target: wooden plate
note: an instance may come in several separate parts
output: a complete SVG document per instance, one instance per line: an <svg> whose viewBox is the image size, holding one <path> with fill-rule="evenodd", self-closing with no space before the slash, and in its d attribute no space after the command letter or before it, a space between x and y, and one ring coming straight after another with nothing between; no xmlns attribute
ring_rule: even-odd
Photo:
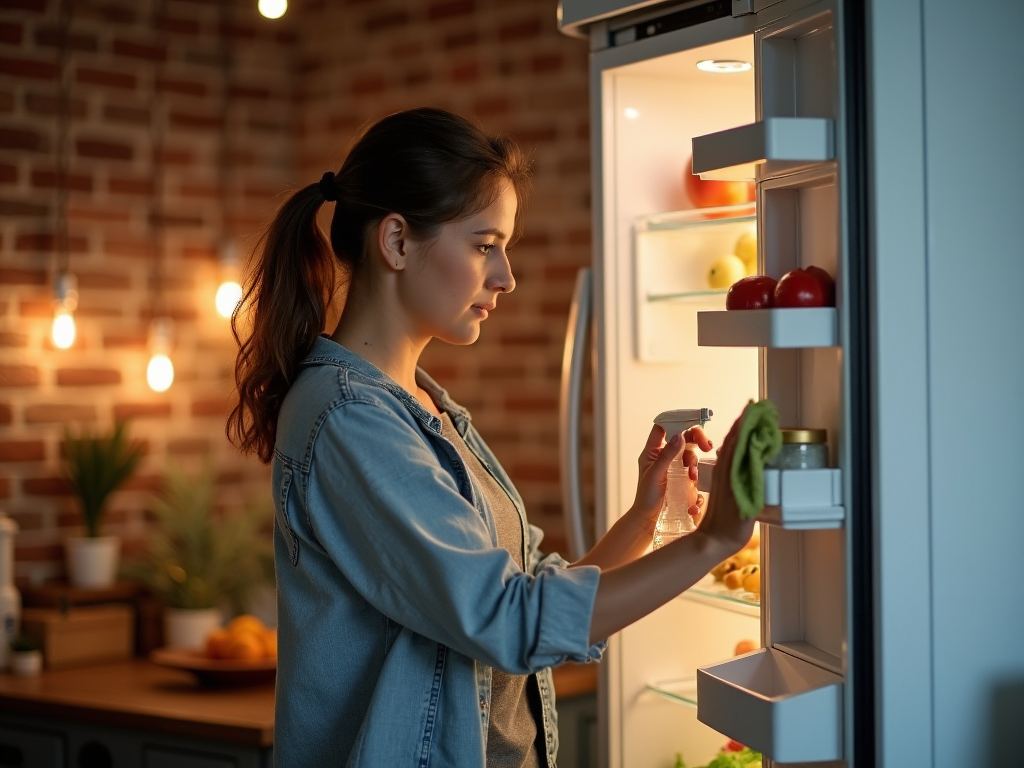
<svg viewBox="0 0 1024 768"><path fill-rule="evenodd" d="M165 647L151 651L150 660L162 666L188 671L196 677L200 685L210 687L225 687L264 684L274 682L276 674L276 659L238 660L224 660L207 658L201 651L183 648Z"/></svg>

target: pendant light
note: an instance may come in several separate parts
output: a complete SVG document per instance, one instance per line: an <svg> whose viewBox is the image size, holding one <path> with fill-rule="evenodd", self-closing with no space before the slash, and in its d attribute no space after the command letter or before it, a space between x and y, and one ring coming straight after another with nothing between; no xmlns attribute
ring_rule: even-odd
<svg viewBox="0 0 1024 768"><path fill-rule="evenodd" d="M153 190L150 215L150 240L151 262L150 288L153 317L150 323L148 338L149 361L146 374L149 387L156 392L164 392L173 384L174 368L171 358L173 339L173 321L166 313L164 304L163 267L165 252L165 213L163 209L164 175L164 164L165 106L158 87L162 72L162 58L154 66L150 114L152 145ZM165 2L159 0L155 5L156 19L163 19L165 14ZM167 37L165 33L162 42L167 53Z"/></svg>
<svg viewBox="0 0 1024 768"><path fill-rule="evenodd" d="M51 341L58 349L68 349L73 345L77 334L74 312L78 304L77 278L69 272L69 243L67 217L68 181L68 138L70 118L69 58L68 41L71 19L72 0L61 0L59 10L58 45L58 95L56 153L56 195L54 238L54 251L56 264L53 291L54 313L51 328Z"/></svg>
<svg viewBox="0 0 1024 768"><path fill-rule="evenodd" d="M223 48L221 60L222 70L222 109L218 153L221 225L220 237L217 246L217 253L220 276L220 283L215 296L215 305L218 312L223 318L231 318L242 296L242 289L238 279L239 262L237 244L229 223L230 219L233 178L228 131L231 112L231 99L233 52L230 35ZM221 29L227 29L229 22L228 0L220 0Z"/></svg>

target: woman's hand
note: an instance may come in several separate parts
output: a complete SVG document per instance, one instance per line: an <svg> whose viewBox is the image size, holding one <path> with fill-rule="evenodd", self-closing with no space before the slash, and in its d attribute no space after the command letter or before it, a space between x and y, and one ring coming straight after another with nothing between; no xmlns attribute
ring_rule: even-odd
<svg viewBox="0 0 1024 768"><path fill-rule="evenodd" d="M742 413L734 423L719 450L708 504L698 528L698 532L737 552L750 540L755 523L754 519L742 520L731 486L731 469L735 456L736 440L743 417Z"/></svg>
<svg viewBox="0 0 1024 768"><path fill-rule="evenodd" d="M714 444L709 440L701 427L695 426L683 432L679 443L674 444L670 442L663 445L665 431L660 425L654 424L646 444L638 460L638 485L633 508L648 513L656 509L660 513L667 485L667 471L669 463L679 455L679 448L691 443L696 445L704 452L710 451ZM689 475L692 480L697 480L697 470L698 457L692 450L683 448L683 462L689 469ZM696 507L690 507L690 514L696 516L700 510ZM654 466L660 458L664 461L664 465Z"/></svg>

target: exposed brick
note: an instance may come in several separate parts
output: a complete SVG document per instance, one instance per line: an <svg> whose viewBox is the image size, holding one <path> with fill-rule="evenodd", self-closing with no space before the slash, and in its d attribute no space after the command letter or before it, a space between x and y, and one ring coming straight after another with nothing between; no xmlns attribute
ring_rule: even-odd
<svg viewBox="0 0 1024 768"><path fill-rule="evenodd" d="M18 169L15 165L4 163L0 163L0 183L16 183L18 178Z"/></svg>
<svg viewBox="0 0 1024 768"><path fill-rule="evenodd" d="M16 128L0 128L0 149L10 149L34 152L47 151L47 142L44 136L37 130Z"/></svg>
<svg viewBox="0 0 1024 768"><path fill-rule="evenodd" d="M368 16L364 23L364 30L368 33L382 33L386 30L390 30L407 25L410 20L410 14L404 10L389 10L384 12L375 14Z"/></svg>
<svg viewBox="0 0 1024 768"><path fill-rule="evenodd" d="M33 387L38 385L40 381L39 369L34 366L20 365L0 365L0 387Z"/></svg>
<svg viewBox="0 0 1024 768"><path fill-rule="evenodd" d="M354 77L350 88L352 95L364 97L384 91L386 83L382 75L376 74L369 74Z"/></svg>
<svg viewBox="0 0 1024 768"><path fill-rule="evenodd" d="M106 120L113 123L120 123L132 125L149 126L151 122L151 116L148 109L140 107L131 107L109 104L104 105L103 115Z"/></svg>
<svg viewBox="0 0 1024 768"><path fill-rule="evenodd" d="M164 486L165 481L163 475L136 475L126 480L122 487L125 490L159 492Z"/></svg>
<svg viewBox="0 0 1024 768"><path fill-rule="evenodd" d="M124 5L117 5L110 3L93 6L90 9L97 18L108 23L124 25L130 25L135 23L137 17L135 13L131 8Z"/></svg>
<svg viewBox="0 0 1024 768"><path fill-rule="evenodd" d="M82 157L115 160L131 160L134 155L133 147L129 144L119 142L105 141L97 139L79 139L75 142L77 154Z"/></svg>
<svg viewBox="0 0 1024 768"><path fill-rule="evenodd" d="M230 409L227 399L211 398L193 400L190 410L191 415L195 417L226 417Z"/></svg>
<svg viewBox="0 0 1024 768"><path fill-rule="evenodd" d="M51 252L57 249L56 235L49 233L37 232L19 234L15 240L15 250L27 252ZM87 249L87 240L80 236L69 236L67 240L67 248L70 253L84 253Z"/></svg>
<svg viewBox="0 0 1024 768"><path fill-rule="evenodd" d="M540 35L542 31L542 25L539 18L530 18L500 26L498 30L498 40L504 43L536 37Z"/></svg>
<svg viewBox="0 0 1024 768"><path fill-rule="evenodd" d="M103 347L110 349L144 349L147 344L148 336L146 332L142 331L132 332L128 331L105 334L103 338Z"/></svg>
<svg viewBox="0 0 1024 768"><path fill-rule="evenodd" d="M230 23L219 25L218 30L219 34L223 37L238 40L254 40L257 36L256 29L252 26Z"/></svg>
<svg viewBox="0 0 1024 768"><path fill-rule="evenodd" d="M123 56L150 62L161 62L166 60L167 52L165 48L161 46L144 43L140 43L122 39L114 39L112 47L113 53L118 56Z"/></svg>
<svg viewBox="0 0 1024 768"><path fill-rule="evenodd" d="M205 185L194 183L186 183L181 185L179 192L183 197L190 198L213 199L219 199L221 195L221 188L215 185Z"/></svg>
<svg viewBox="0 0 1024 768"><path fill-rule="evenodd" d="M442 47L446 50L453 50L474 45L479 41L479 36L478 31L471 29L454 32L446 35L442 38Z"/></svg>
<svg viewBox="0 0 1024 768"><path fill-rule="evenodd" d="M44 80L55 80L57 75L57 67L52 61L17 58L0 57L0 74L10 75L19 78L26 78Z"/></svg>
<svg viewBox="0 0 1024 768"><path fill-rule="evenodd" d="M10 463L40 461L45 460L45 446L42 440L11 440L7 441L0 441L0 462Z"/></svg>
<svg viewBox="0 0 1024 768"><path fill-rule="evenodd" d="M472 14L476 9L474 0L440 0L429 5L427 11L427 18L432 21L452 17Z"/></svg>
<svg viewBox="0 0 1024 768"><path fill-rule="evenodd" d="M55 116L59 114L61 109L60 99L52 95L29 92L25 94L24 101L26 109L29 113L44 116ZM81 118L87 114L87 105L85 99L75 98L69 98L67 107L70 117Z"/></svg>
<svg viewBox="0 0 1024 768"><path fill-rule="evenodd" d="M167 213L153 215L152 220L153 224L169 228L194 228L202 226L204 222L202 216L194 215Z"/></svg>
<svg viewBox="0 0 1024 768"><path fill-rule="evenodd" d="M480 78L480 67L478 62L466 62L461 64L457 64L452 67L449 74L449 79L455 83L463 83L472 82Z"/></svg>
<svg viewBox="0 0 1024 768"><path fill-rule="evenodd" d="M98 419L95 405L72 405L56 403L50 404L36 404L26 407L24 411L24 419L27 424L34 424L80 422L90 422Z"/></svg>
<svg viewBox="0 0 1024 768"><path fill-rule="evenodd" d="M45 26L36 28L34 35L34 39L37 45L43 47L59 47L63 45L66 50L70 50L86 52L95 52L98 47L96 35L69 30L62 42L60 28L56 26Z"/></svg>
<svg viewBox="0 0 1024 768"><path fill-rule="evenodd" d="M151 177L122 177L113 175L108 178L108 191L117 194L125 194L137 196L148 196L152 194L153 190L153 181Z"/></svg>
<svg viewBox="0 0 1024 768"><path fill-rule="evenodd" d="M208 91L206 84L200 81L168 78L162 78L157 81L157 89L164 92L195 96L205 96Z"/></svg>
<svg viewBox="0 0 1024 768"><path fill-rule="evenodd" d="M529 65L532 72L539 74L545 74L562 70L564 66L564 58L559 54L542 54L531 57Z"/></svg>
<svg viewBox="0 0 1024 768"><path fill-rule="evenodd" d="M123 272L113 273L79 272L77 275L80 289L126 289L130 288L132 284L130 275Z"/></svg>
<svg viewBox="0 0 1024 768"><path fill-rule="evenodd" d="M508 470L510 475L515 478L517 482L548 482L555 483L559 481L559 469L557 465L545 464L513 462Z"/></svg>
<svg viewBox="0 0 1024 768"><path fill-rule="evenodd" d="M270 89L264 87L233 85L228 90L229 97L233 99L250 100L262 101L269 99L272 95Z"/></svg>
<svg viewBox="0 0 1024 768"><path fill-rule="evenodd" d="M11 483L9 478L4 477L0 477L0 498L10 498L11 494ZM23 530L19 524L19 529Z"/></svg>
<svg viewBox="0 0 1024 768"><path fill-rule="evenodd" d="M473 104L472 109L475 114L481 117L491 117L508 114L512 108L512 101L507 95L500 95L499 96L485 97L476 100Z"/></svg>
<svg viewBox="0 0 1024 768"><path fill-rule="evenodd" d="M0 199L0 217L8 216L11 217L29 217L33 218L47 216L51 213L49 205L30 203L18 200L14 201L10 200Z"/></svg>
<svg viewBox="0 0 1024 768"><path fill-rule="evenodd" d="M0 268L0 284L7 285L22 285L39 286L47 284L47 271L39 269Z"/></svg>
<svg viewBox="0 0 1024 768"><path fill-rule="evenodd" d="M218 253L213 247L183 246L181 253L182 258L186 260L196 260L214 262L218 260Z"/></svg>
<svg viewBox="0 0 1024 768"><path fill-rule="evenodd" d="M104 386L122 383L122 374L118 369L88 368L58 368L56 372L56 383L60 386L80 387L95 386Z"/></svg>
<svg viewBox="0 0 1024 768"><path fill-rule="evenodd" d="M193 165L195 162L195 155L192 151L181 148L164 148L158 159L168 166L177 166L181 167Z"/></svg>
<svg viewBox="0 0 1024 768"><path fill-rule="evenodd" d="M0 404L0 424L9 425L13 422L13 410L10 404Z"/></svg>
<svg viewBox="0 0 1024 768"><path fill-rule="evenodd" d="M6 10L16 10L27 11L37 13L42 13L46 11L47 0L4 0L3 7Z"/></svg>
<svg viewBox="0 0 1024 768"><path fill-rule="evenodd" d="M9 331L0 331L0 347L7 348L25 348L28 344L28 335L24 333Z"/></svg>
<svg viewBox="0 0 1024 768"><path fill-rule="evenodd" d="M211 445L209 440L198 438L182 439L172 440L167 443L167 452L171 455L202 455L209 452Z"/></svg>
<svg viewBox="0 0 1024 768"><path fill-rule="evenodd" d="M150 242L145 240L134 240L108 239L104 242L103 251L109 255L118 256L138 257L143 258L148 257L152 251L152 246Z"/></svg>
<svg viewBox="0 0 1024 768"><path fill-rule="evenodd" d="M166 31L175 34L194 36L198 35L201 29L198 20L178 17L163 16L155 20L154 26L158 29Z"/></svg>
<svg viewBox="0 0 1024 768"><path fill-rule="evenodd" d="M169 418L172 414L172 405L168 402L156 402L154 403L128 403L116 404L113 409L115 419L122 420L141 418L157 418L164 419Z"/></svg>
<svg viewBox="0 0 1024 768"><path fill-rule="evenodd" d="M171 127L189 130L219 130L223 125L223 117L219 114L201 114L189 112L177 111L172 111L168 119Z"/></svg>
<svg viewBox="0 0 1024 768"><path fill-rule="evenodd" d="M28 496L69 496L76 495L73 486L66 478L58 476L26 478L22 481L22 492Z"/></svg>
<svg viewBox="0 0 1024 768"><path fill-rule="evenodd" d="M134 75L116 71L79 67L76 72L76 81L80 83L129 90L136 89L136 79Z"/></svg>
<svg viewBox="0 0 1024 768"><path fill-rule="evenodd" d="M23 28L21 24L4 22L0 22L0 43L14 45L18 45L22 42Z"/></svg>
<svg viewBox="0 0 1024 768"><path fill-rule="evenodd" d="M31 178L32 187L43 189L53 189L58 187L58 180L56 171L38 169L32 171ZM77 191L91 192L93 187L92 177L84 174L73 174L69 173L64 180L64 188Z"/></svg>
<svg viewBox="0 0 1024 768"><path fill-rule="evenodd" d="M70 223L95 223L99 222L112 223L128 223L132 217L131 211L121 206L110 206L76 204L68 206L67 216Z"/></svg>

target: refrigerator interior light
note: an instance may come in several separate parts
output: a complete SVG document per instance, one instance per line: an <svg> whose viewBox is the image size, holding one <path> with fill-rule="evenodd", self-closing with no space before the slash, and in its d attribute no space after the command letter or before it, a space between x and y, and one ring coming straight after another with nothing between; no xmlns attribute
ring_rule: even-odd
<svg viewBox="0 0 1024 768"><path fill-rule="evenodd" d="M704 59L697 62L696 66L699 70L711 73L722 74L738 73L748 71L752 68L752 64L746 61L729 59Z"/></svg>
<svg viewBox="0 0 1024 768"><path fill-rule="evenodd" d="M173 338L173 324L170 318L164 317L157 317L151 323L149 335L149 345L151 357L147 367L147 383L152 390L158 392L164 392L172 385L174 377L174 367L169 355Z"/></svg>
<svg viewBox="0 0 1024 768"><path fill-rule="evenodd" d="M55 347L62 349L69 349L73 344L76 337L76 326L73 313L77 307L78 299L77 280L74 275L65 272L58 275L54 284L54 315L51 330L51 339Z"/></svg>

